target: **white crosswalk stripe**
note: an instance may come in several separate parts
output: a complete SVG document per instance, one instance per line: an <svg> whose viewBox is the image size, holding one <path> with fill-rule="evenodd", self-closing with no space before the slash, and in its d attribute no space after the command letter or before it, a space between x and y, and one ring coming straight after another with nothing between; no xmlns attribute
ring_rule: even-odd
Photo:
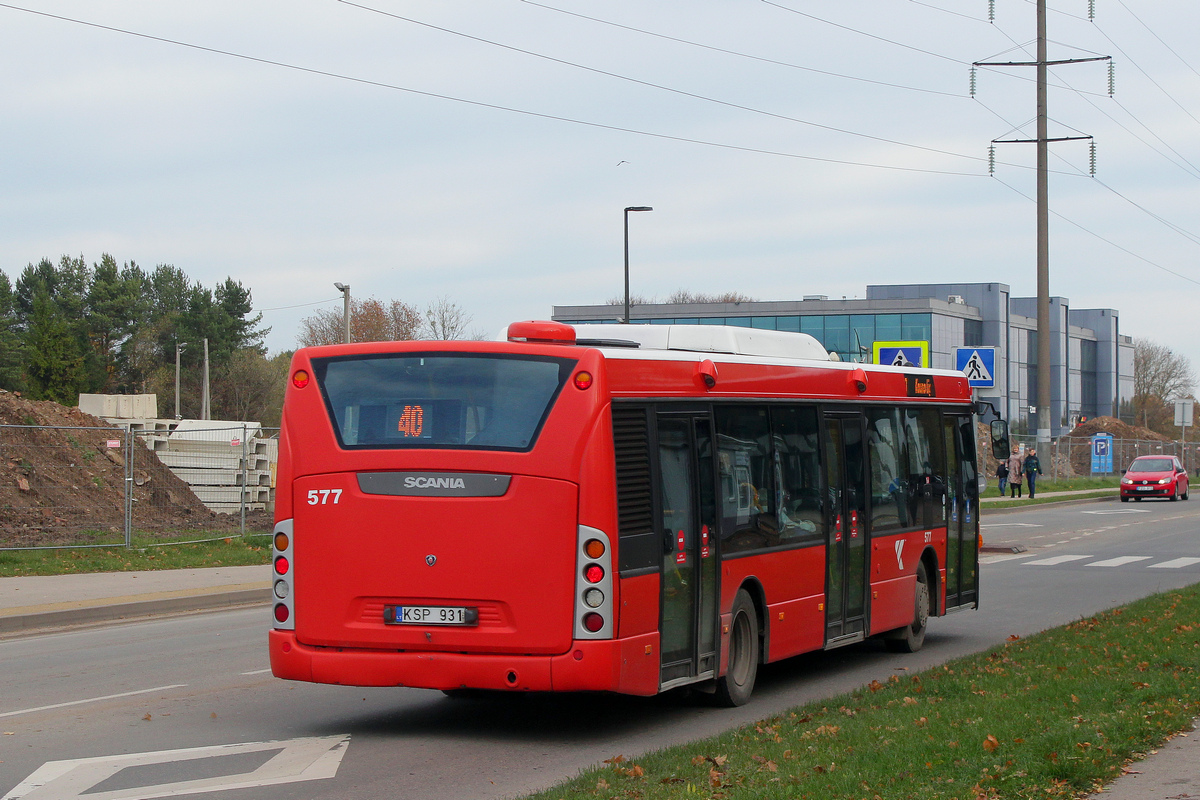
<svg viewBox="0 0 1200 800"><path fill-rule="evenodd" d="M1149 568L1176 569L1196 564L1200 564L1200 558L1190 557L1181 557L1169 561L1148 565Z"/></svg>
<svg viewBox="0 0 1200 800"><path fill-rule="evenodd" d="M1094 567L1115 567L1137 562L1149 560L1153 557L1145 556L1123 556L1089 563L1085 566Z"/></svg>
<svg viewBox="0 0 1200 800"><path fill-rule="evenodd" d="M1034 561L1026 562L1027 565L1041 565L1052 566L1064 563L1090 558L1090 556L1084 555L1061 555Z"/></svg>
<svg viewBox="0 0 1200 800"><path fill-rule="evenodd" d="M1077 562L1085 562L1078 566L1109 568L1118 567L1136 563L1145 568L1170 569L1180 569L1200 564L1200 557L1180 557L1165 561L1146 564L1140 562L1153 561L1153 556L1123 556L1091 561L1096 556L1073 554L1065 554L1023 562L1027 566L1055 566Z"/></svg>

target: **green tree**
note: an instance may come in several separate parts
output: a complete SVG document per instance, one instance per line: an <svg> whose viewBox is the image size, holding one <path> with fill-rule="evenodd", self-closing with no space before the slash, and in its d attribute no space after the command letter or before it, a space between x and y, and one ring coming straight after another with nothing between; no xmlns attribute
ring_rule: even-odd
<svg viewBox="0 0 1200 800"><path fill-rule="evenodd" d="M24 349L24 341L18 329L13 288L9 277L0 271L0 388L12 391L22 391L25 387L23 377Z"/></svg>
<svg viewBox="0 0 1200 800"><path fill-rule="evenodd" d="M47 399L70 405L76 404L78 394L86 388L87 374L84 355L69 320L43 290L33 296L31 315L26 343L29 356L26 369L31 393L34 399Z"/></svg>

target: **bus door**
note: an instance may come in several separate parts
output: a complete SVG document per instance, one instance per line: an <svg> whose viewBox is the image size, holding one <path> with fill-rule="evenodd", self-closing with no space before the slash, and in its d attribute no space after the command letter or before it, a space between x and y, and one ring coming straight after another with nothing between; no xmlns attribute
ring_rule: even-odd
<svg viewBox="0 0 1200 800"><path fill-rule="evenodd" d="M866 631L866 600L868 592L866 478L864 436L864 417L860 414L827 414L824 421L825 474L827 547L826 582L826 645L863 639Z"/></svg>
<svg viewBox="0 0 1200 800"><path fill-rule="evenodd" d="M661 689L684 684L706 676L715 677L717 662L718 587L716 509L716 483L712 422L708 414L672 414L658 414L657 425L659 488L658 531L662 538L663 558L662 562L660 628Z"/></svg>
<svg viewBox="0 0 1200 800"><path fill-rule="evenodd" d="M946 574L946 609L977 603L978 576L978 488L975 464L975 440L972 416L946 413L943 417L943 439L946 458L946 509L947 521Z"/></svg>

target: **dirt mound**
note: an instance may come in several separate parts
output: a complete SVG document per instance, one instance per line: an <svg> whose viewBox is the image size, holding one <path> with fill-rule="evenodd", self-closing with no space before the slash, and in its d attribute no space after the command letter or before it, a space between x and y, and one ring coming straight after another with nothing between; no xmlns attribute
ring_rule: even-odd
<svg viewBox="0 0 1200 800"><path fill-rule="evenodd" d="M1165 441L1173 441L1171 438L1146 428L1127 424L1116 418L1100 416L1079 425L1066 435L1073 438L1090 438L1097 434L1106 433L1117 439Z"/></svg>
<svg viewBox="0 0 1200 800"><path fill-rule="evenodd" d="M50 401L29 401L16 394L0 390L0 427L0 456L0 546L54 545L79 542L81 532L110 535L125 531L125 433L106 421ZM226 529L240 525L240 515L218 515L208 510L184 481L173 474L151 451L135 440L130 485L133 501L133 527L135 531L175 532L195 528Z"/></svg>

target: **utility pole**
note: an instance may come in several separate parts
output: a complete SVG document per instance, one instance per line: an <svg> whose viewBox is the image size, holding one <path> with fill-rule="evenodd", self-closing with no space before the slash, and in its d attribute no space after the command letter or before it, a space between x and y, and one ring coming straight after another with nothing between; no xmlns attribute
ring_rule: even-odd
<svg viewBox="0 0 1200 800"><path fill-rule="evenodd" d="M1052 431L1051 347L1049 272L1049 239L1048 146L1050 142L1077 140L1093 140L1091 136L1048 137L1047 66L1107 60L1112 64L1109 56L1048 61L1047 42L1047 0L1036 0L1036 62L975 62L972 67L972 96L974 92L974 68L982 66L1036 66L1037 139L993 139L993 146L998 143L1035 143L1037 166L1036 276L1037 290L1037 407L1036 448L1048 454ZM1093 142L1092 169L1094 175L1094 146ZM1110 95L1112 86L1110 70Z"/></svg>
<svg viewBox="0 0 1200 800"><path fill-rule="evenodd" d="M206 420L210 419L209 361L208 337L203 339L203 382L201 419Z"/></svg>

